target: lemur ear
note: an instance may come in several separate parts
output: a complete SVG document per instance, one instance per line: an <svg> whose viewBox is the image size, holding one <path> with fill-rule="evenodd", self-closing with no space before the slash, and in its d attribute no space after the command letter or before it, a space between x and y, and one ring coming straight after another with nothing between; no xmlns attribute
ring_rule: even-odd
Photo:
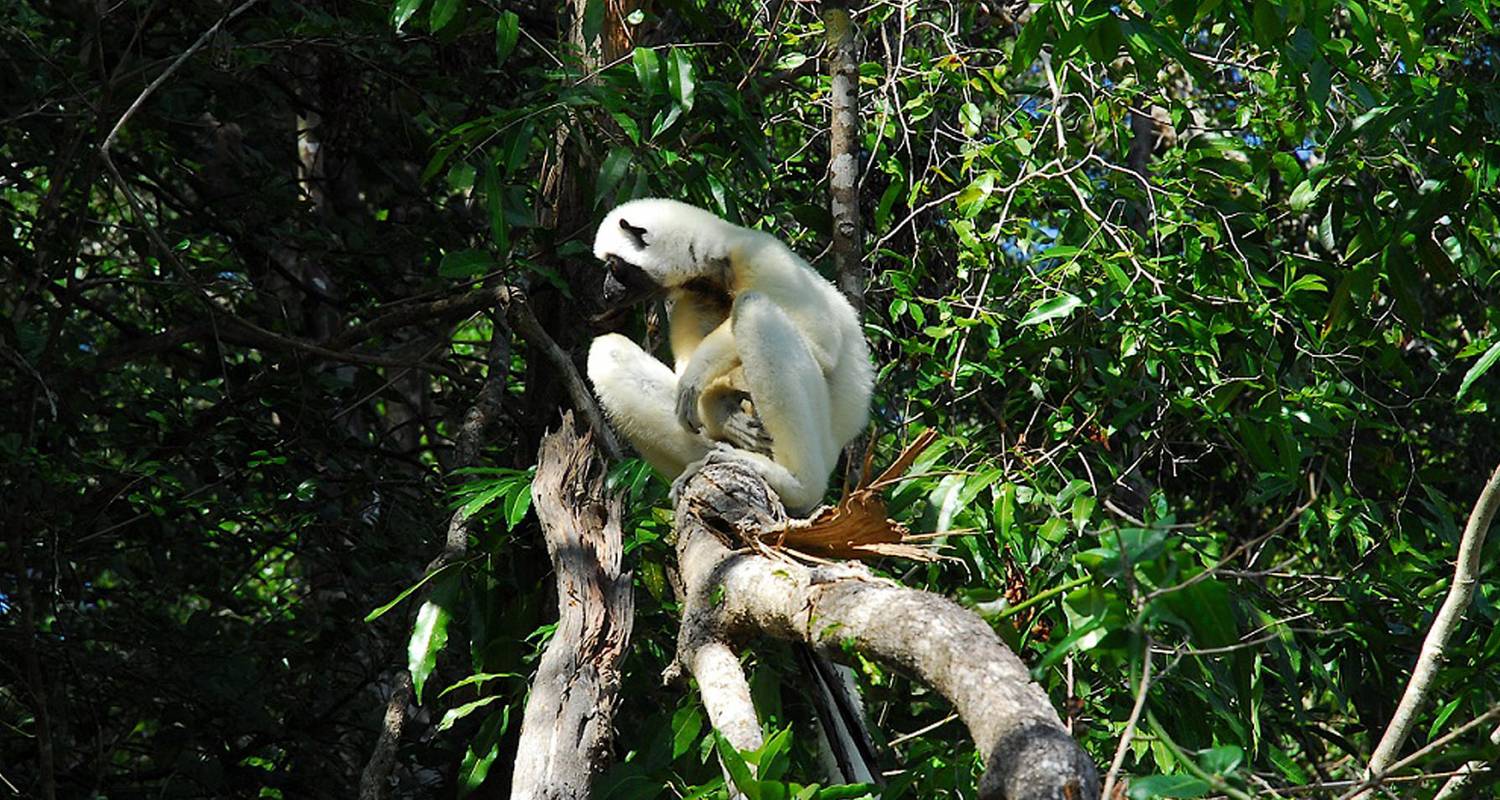
<svg viewBox="0 0 1500 800"><path fill-rule="evenodd" d="M644 249L646 246L645 235L647 230L643 227L632 226L626 219L621 218L619 222L620 227L634 242L635 246L639 249Z"/></svg>

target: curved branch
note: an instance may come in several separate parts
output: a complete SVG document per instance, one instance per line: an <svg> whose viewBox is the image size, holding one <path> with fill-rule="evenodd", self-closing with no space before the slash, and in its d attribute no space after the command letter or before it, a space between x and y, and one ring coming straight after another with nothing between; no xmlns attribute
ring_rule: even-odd
<svg viewBox="0 0 1500 800"><path fill-rule="evenodd" d="M677 505L678 556L686 588L683 635L710 639L764 635L807 643L834 660L846 660L851 649L911 673L947 698L964 721L987 762L979 796L1015 800L1079 800L1098 796L1099 786L1094 765L1067 732L1043 690L1031 681L1027 668L982 619L945 598L878 579L853 566L810 569L796 563L730 550L721 536L773 530L786 524L786 513L759 475L732 458L711 457L703 469L689 480ZM702 641L681 641L680 652L694 653Z"/></svg>

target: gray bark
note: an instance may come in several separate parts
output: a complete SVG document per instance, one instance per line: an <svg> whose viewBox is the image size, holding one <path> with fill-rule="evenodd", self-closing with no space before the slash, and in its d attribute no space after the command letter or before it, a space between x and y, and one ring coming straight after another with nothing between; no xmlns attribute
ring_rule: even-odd
<svg viewBox="0 0 1500 800"><path fill-rule="evenodd" d="M860 313L863 309L863 299L866 280L862 262L863 238L859 199L860 151L858 93L858 32L848 10L840 2L824 4L823 17L827 34L831 113L830 126L830 207L833 224L832 249L839 288Z"/></svg>
<svg viewBox="0 0 1500 800"><path fill-rule="evenodd" d="M1068 733L1043 690L1031 681L1026 667L982 619L943 597L903 587L849 567L808 568L800 564L731 550L726 540L785 525L786 513L762 479L734 460L712 458L686 485L677 506L678 557L686 589L679 659L691 667L701 649L739 638L767 636L809 643L820 654L843 661L853 649L916 676L952 702L987 762L979 796L1015 800L1085 800L1098 797L1099 785L1094 765Z"/></svg>
<svg viewBox="0 0 1500 800"><path fill-rule="evenodd" d="M561 429L544 437L533 487L534 503L556 574L560 616L557 628L542 657L524 713L510 796L516 800L588 797L591 779L607 767L620 682L620 664L625 654L632 624L633 604L630 574L622 572L622 498L604 494L605 464L597 457L590 435L578 436L570 413L566 415Z"/></svg>

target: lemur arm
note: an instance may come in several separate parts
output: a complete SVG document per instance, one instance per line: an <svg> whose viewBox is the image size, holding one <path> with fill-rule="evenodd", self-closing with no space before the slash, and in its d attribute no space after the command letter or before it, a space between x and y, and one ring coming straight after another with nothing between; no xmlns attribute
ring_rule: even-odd
<svg viewBox="0 0 1500 800"><path fill-rule="evenodd" d="M703 427L698 408L698 400L705 387L715 379L733 369L739 360L730 320L726 320L700 341L679 375L677 383L676 412L679 422L688 430L696 433Z"/></svg>

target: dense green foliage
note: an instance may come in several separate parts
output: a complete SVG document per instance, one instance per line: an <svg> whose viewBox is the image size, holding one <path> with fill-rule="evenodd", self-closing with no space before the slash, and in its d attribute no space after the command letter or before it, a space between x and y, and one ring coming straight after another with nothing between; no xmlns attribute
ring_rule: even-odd
<svg viewBox="0 0 1500 800"><path fill-rule="evenodd" d="M262 1L215 33L121 125L108 170L100 145L141 94L230 8L220 4L16 0L0 5L0 265L0 448L4 530L0 563L0 777L28 797L347 797L370 754L395 670L414 666L423 710L407 728L393 777L396 796L505 795L527 681L556 612L527 486L539 439L569 401L555 370L473 287L502 281L524 290L544 328L577 362L596 333L590 227L616 200L673 196L776 233L827 270L827 79L815 68L823 38L814 3L660 3L622 19L602 0L562 7L462 0ZM892 496L893 511L953 558L937 565L879 564L887 575L970 603L1021 653L1088 751L1107 769L1151 658L1151 689L1125 765L1131 798L1277 789L1356 777L1388 719L1443 590L1469 506L1500 457L1500 84L1490 1L1252 0L1112 3L1053 0L1014 20L998 5L913 2L862 7L863 206L871 272L865 319L877 360L877 463L924 427L944 434ZM608 797L722 796L722 775L696 695L659 683L676 635L666 488L632 461L616 472L631 504L627 540L638 605ZM1484 578L1409 750L1500 703L1500 610L1492 540ZM761 798L819 779L789 654L767 643L746 660L771 743L761 755ZM886 749L890 797L972 796L980 766L960 724L948 723ZM865 663L866 699L886 741L944 720L947 705L904 676ZM383 613L439 550L452 508L464 504L485 516L465 559ZM457 430L487 378L506 388L476 469L458 469ZM1477 731L1417 765L1432 773L1497 753ZM1431 779L1400 790L1430 796Z"/></svg>

